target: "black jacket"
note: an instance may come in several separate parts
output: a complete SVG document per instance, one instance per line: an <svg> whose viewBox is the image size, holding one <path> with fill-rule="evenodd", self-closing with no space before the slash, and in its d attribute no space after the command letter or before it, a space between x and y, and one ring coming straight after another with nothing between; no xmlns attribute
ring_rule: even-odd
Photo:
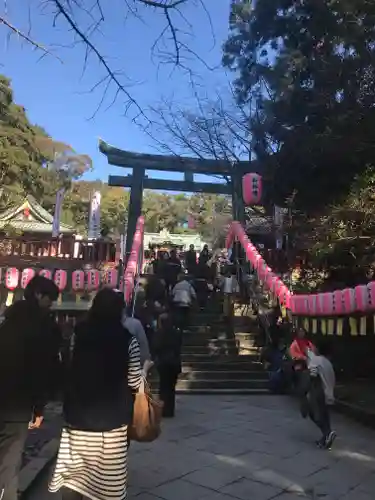
<svg viewBox="0 0 375 500"><path fill-rule="evenodd" d="M74 344L71 360L67 369L65 394L64 399L64 416L67 424L76 429L95 432L102 432L111 430L131 423L133 411L133 398L131 390L128 386L128 375L129 345L132 338L131 334L119 324L112 325L108 323L101 324L88 320L77 326L75 331Z"/></svg>
<svg viewBox="0 0 375 500"><path fill-rule="evenodd" d="M189 272L193 272L196 266L197 262L197 258L196 251L194 250L192 251L190 250L186 252L185 257L185 263L187 268Z"/></svg>
<svg viewBox="0 0 375 500"><path fill-rule="evenodd" d="M59 350L61 342L61 332L49 311L41 309L35 300L23 300L15 303L5 311L5 318L0 327L0 418L11 421L26 421L32 416L32 412L40 415L47 400L52 397L58 383L59 371Z"/></svg>
<svg viewBox="0 0 375 500"><path fill-rule="evenodd" d="M158 367L165 366L170 366L175 368L179 371L181 371L181 358L182 338L180 332L172 327L165 329L160 329L156 332L153 346L156 364Z"/></svg>

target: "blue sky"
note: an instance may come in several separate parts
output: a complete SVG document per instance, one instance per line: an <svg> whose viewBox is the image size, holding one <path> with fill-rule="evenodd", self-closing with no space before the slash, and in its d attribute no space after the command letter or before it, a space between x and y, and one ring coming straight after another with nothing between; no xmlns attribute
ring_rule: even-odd
<svg viewBox="0 0 375 500"><path fill-rule="evenodd" d="M153 141L124 115L125 98L120 95L116 103L107 110L107 104L114 94L113 90L109 94L109 99L93 119L89 119L96 109L103 92L103 87L89 94L89 89L105 75L94 57L90 56L85 74L81 77L84 57L83 47L68 48L73 38L62 20L57 22L57 27L52 27L52 17L49 11L39 12L37 0L14 0L9 3L8 19L20 29L27 32L31 26L30 36L49 47L63 60L62 64L57 58L48 56L40 59L40 54L14 36L8 39L6 27L1 26L0 33L2 44L2 73L11 78L16 102L25 106L30 120L42 126L56 139L71 144L77 152L88 154L93 158L95 170L88 178L107 180L108 173L115 174L124 173L124 169L108 166L105 159L97 150L97 138L102 138L113 145L138 152L158 152ZM153 10L142 11L142 21L132 17L125 19L124 0L110 0L111 8L106 9L102 35L98 32L92 37L102 54L108 58L111 66L126 73L126 77L121 76L123 82L130 82L129 90L142 107L157 106L162 98L170 98L189 107L195 105L187 73L158 63L161 59L151 60L150 49L165 25L164 20L159 13ZM177 25L195 35L184 34L182 39L212 67L219 67L214 71L209 70L192 56L188 64L207 94L214 96L218 90L225 87L229 77L220 66L222 43L228 35L229 0L204 0L205 6L210 15L214 36L207 16L202 8L193 0L183 12L184 16L191 23L191 27L185 24L182 17L175 17ZM31 24L25 5L28 1L31 6ZM157 174L153 177L165 177L167 173ZM85 24L85 18L78 16L78 20ZM177 175L167 175L171 178L181 178Z"/></svg>

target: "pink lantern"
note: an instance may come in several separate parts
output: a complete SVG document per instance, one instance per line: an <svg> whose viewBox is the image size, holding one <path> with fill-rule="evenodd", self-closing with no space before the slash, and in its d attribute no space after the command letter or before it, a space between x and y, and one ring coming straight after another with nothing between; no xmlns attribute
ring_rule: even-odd
<svg viewBox="0 0 375 500"><path fill-rule="evenodd" d="M34 270L30 268L27 268L23 270L21 276L21 288L24 289L25 289L27 285L30 281L35 275L35 270Z"/></svg>
<svg viewBox="0 0 375 500"><path fill-rule="evenodd" d="M308 295L308 305L309 315L314 316L317 314L317 295L315 294L310 294L312 295Z"/></svg>
<svg viewBox="0 0 375 500"><path fill-rule="evenodd" d="M259 260L258 269L258 276L261 281L266 281L267 283L267 278L269 275L271 270L270 269L267 265L265 261L262 259L263 260Z"/></svg>
<svg viewBox="0 0 375 500"><path fill-rule="evenodd" d="M248 173L243 177L242 182L243 198L246 205L253 205L257 204L261 201L262 193L262 180L261 176L255 173Z"/></svg>
<svg viewBox="0 0 375 500"><path fill-rule="evenodd" d="M20 276L19 270L16 268L7 268L5 275L5 285L7 289L12 291L16 289L18 285Z"/></svg>
<svg viewBox="0 0 375 500"><path fill-rule="evenodd" d="M258 271L259 269L263 264L264 260L260 254L258 253L256 254L254 254L254 260L253 258L252 262L256 270Z"/></svg>
<svg viewBox="0 0 375 500"><path fill-rule="evenodd" d="M75 291L80 291L84 290L85 286L85 274L83 270L74 270L72 274L72 289Z"/></svg>
<svg viewBox="0 0 375 500"><path fill-rule="evenodd" d="M111 288L115 288L117 287L118 279L118 271L115 269L111 269L107 271L104 277L104 282L106 285L107 286Z"/></svg>
<svg viewBox="0 0 375 500"><path fill-rule="evenodd" d="M95 269L90 269L92 270L88 270L86 274L87 280L86 286L88 291L93 291L98 289L100 285L100 273L99 271Z"/></svg>
<svg viewBox="0 0 375 500"><path fill-rule="evenodd" d="M353 313L356 310L355 297L354 289L350 288L347 288L342 291L343 300L344 308L344 313L347 314Z"/></svg>
<svg viewBox="0 0 375 500"><path fill-rule="evenodd" d="M333 292L333 307L334 311L333 311L335 315L342 315L344 311L343 302L342 290L337 290Z"/></svg>
<svg viewBox="0 0 375 500"><path fill-rule="evenodd" d="M44 277L48 279L52 279L52 271L48 269L42 269L41 271L40 269L39 275Z"/></svg>
<svg viewBox="0 0 375 500"><path fill-rule="evenodd" d="M298 315L302 315L307 314L308 309L307 304L307 296L305 295L293 295L291 299L291 305L292 313Z"/></svg>
<svg viewBox="0 0 375 500"><path fill-rule="evenodd" d="M375 281L371 281L373 282L368 283L367 287L368 289L369 298L369 302L371 309L375 309Z"/></svg>
<svg viewBox="0 0 375 500"><path fill-rule="evenodd" d="M282 281L279 277L276 276L274 280L273 286L274 292L277 297L279 297L280 293L280 291L283 285L284 285Z"/></svg>
<svg viewBox="0 0 375 500"><path fill-rule="evenodd" d="M66 287L67 283L67 272L64 270L59 269L55 271L54 277L54 281L58 288L61 293Z"/></svg>
<svg viewBox="0 0 375 500"><path fill-rule="evenodd" d="M322 293L321 295L322 309L323 315L331 316L333 313L333 308L334 310L333 303L333 294L331 293Z"/></svg>
<svg viewBox="0 0 375 500"><path fill-rule="evenodd" d="M322 293L320 293L316 295L316 313L318 316L323 315L323 302Z"/></svg>
<svg viewBox="0 0 375 500"><path fill-rule="evenodd" d="M368 310L369 308L370 303L369 302L369 298L368 289L366 285L360 285L355 287L354 291L355 297L355 302L356 310L359 311L363 312Z"/></svg>

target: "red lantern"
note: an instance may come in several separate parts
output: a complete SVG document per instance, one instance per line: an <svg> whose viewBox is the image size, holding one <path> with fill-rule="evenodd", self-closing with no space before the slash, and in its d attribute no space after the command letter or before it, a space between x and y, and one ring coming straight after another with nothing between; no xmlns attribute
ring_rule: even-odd
<svg viewBox="0 0 375 500"><path fill-rule="evenodd" d="M100 285L100 273L99 271L95 269L90 269L92 270L88 270L86 274L87 280L86 286L88 291L93 291L98 289Z"/></svg>
<svg viewBox="0 0 375 500"><path fill-rule="evenodd" d="M42 269L39 273L39 275L44 277L48 279L52 279L52 271L48 269Z"/></svg>
<svg viewBox="0 0 375 500"><path fill-rule="evenodd" d="M27 285L30 281L35 275L35 270L34 270L30 268L27 268L23 270L21 276L21 288L24 289L25 289Z"/></svg>
<svg viewBox="0 0 375 500"><path fill-rule="evenodd" d="M7 289L12 291L16 289L18 285L20 276L19 270L16 268L7 268L5 276L5 285Z"/></svg>
<svg viewBox="0 0 375 500"><path fill-rule="evenodd" d="M58 287L60 292L64 290L66 288L67 282L67 272L64 270L59 269L55 271L54 277L54 281L57 286Z"/></svg>
<svg viewBox="0 0 375 500"><path fill-rule="evenodd" d="M74 270L72 274L72 289L75 291L80 291L84 290L85 284L85 274L83 270Z"/></svg>
<svg viewBox="0 0 375 500"><path fill-rule="evenodd" d="M107 271L104 278L104 282L106 285L107 286L111 288L115 288L117 287L118 277L118 271L115 269L111 269Z"/></svg>
<svg viewBox="0 0 375 500"><path fill-rule="evenodd" d="M262 177L255 173L247 173L243 178L242 182L243 198L246 205L254 205L258 204L261 200L262 194Z"/></svg>

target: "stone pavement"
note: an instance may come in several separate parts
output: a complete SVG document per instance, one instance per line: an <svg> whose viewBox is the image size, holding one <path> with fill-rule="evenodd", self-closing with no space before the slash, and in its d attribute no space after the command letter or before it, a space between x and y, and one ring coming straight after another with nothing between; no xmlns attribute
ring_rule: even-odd
<svg viewBox="0 0 375 500"><path fill-rule="evenodd" d="M319 436L314 426L300 417L294 403L289 397L266 396L179 396L177 417L173 420L164 422L163 434L157 442L149 444L131 444L130 457L129 499L146 500L300 500L304 498L318 500L369 500L374 498L375 484L375 433L334 414L334 426L339 436L332 451L317 450L313 443ZM27 500L54 500L53 496L46 492L47 474L26 496Z"/></svg>

